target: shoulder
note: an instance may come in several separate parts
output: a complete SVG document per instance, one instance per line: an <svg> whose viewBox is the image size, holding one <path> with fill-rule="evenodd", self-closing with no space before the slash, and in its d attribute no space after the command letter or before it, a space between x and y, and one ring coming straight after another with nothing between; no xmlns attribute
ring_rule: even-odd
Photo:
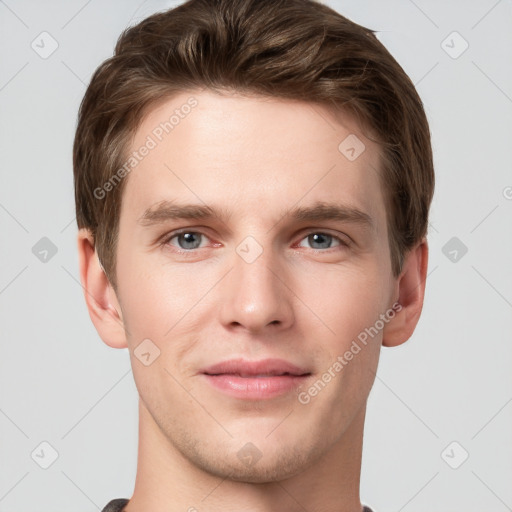
<svg viewBox="0 0 512 512"><path fill-rule="evenodd" d="M130 499L118 498L110 501L105 507L102 511L103 512L122 512L123 507L127 505Z"/></svg>

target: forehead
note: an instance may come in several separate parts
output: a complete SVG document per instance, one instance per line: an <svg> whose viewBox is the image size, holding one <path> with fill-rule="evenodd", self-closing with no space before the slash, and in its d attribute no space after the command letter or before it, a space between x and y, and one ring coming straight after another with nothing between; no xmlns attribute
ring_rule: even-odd
<svg viewBox="0 0 512 512"><path fill-rule="evenodd" d="M269 214L274 206L279 209L321 201L343 203L367 212L373 218L383 217L384 205L379 178L380 156L379 147L364 136L356 122L348 115L334 116L327 108L318 104L263 97L205 91L188 91L162 102L148 111L136 132L129 151L134 164L129 172L123 196L122 215L136 219L155 203L179 198L181 202L221 206L227 210L237 211L238 216L259 214L263 222L265 211L260 208L265 204Z"/></svg>

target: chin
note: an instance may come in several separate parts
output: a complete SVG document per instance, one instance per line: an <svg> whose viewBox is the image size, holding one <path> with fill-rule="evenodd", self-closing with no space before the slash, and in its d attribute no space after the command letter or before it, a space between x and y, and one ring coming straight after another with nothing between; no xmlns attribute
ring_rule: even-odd
<svg viewBox="0 0 512 512"><path fill-rule="evenodd" d="M219 478L226 478L233 481L249 483L268 483L281 481L289 478L301 472L314 461L311 455L295 449L284 450L272 449L265 457L265 453L257 452L253 445L248 444L232 457L219 458L218 454L195 453L192 457L196 465L205 471Z"/></svg>

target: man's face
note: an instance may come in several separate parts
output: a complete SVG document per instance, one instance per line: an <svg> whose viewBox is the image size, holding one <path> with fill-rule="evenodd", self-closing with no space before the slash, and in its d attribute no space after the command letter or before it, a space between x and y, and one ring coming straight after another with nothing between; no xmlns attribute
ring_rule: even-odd
<svg viewBox="0 0 512 512"><path fill-rule="evenodd" d="M290 477L322 458L335 456L346 432L362 418L378 361L383 331L353 345L396 301L396 280L392 278L378 147L363 136L349 116L337 123L327 110L316 105L266 98L219 95L212 92L182 93L149 112L138 129L130 150L137 150L151 138L156 144L129 175L123 195L117 257L117 294L127 335L134 376L148 428L193 464L216 475L255 483ZM171 207L212 208L213 216L176 217ZM178 109L183 115L168 134L157 128ZM137 347L145 340L144 351L160 356L146 367ZM196 107L181 109L192 95L197 101ZM233 360L232 366L212 367ZM341 215L334 215L331 206L340 209ZM281 360L268 365L268 359Z"/></svg>

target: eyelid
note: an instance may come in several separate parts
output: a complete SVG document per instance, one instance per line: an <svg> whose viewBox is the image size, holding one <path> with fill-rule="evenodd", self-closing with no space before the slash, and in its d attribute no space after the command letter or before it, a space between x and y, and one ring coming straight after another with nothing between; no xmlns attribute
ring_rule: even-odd
<svg viewBox="0 0 512 512"><path fill-rule="evenodd" d="M327 252L331 250L335 250L338 246L345 247L351 247L352 241L348 235L341 234L335 234L328 229L316 228L307 228L301 231L299 240L293 245L296 245L312 234L321 234L330 236L337 240L341 245L324 249L304 248L317 252ZM159 241L162 245L167 246L172 239L184 233L192 233L199 234L211 241L211 238L204 232L205 228L189 228L187 227L174 230L162 236ZM174 251L182 254L187 253L193 253L208 247L204 247L193 249L182 249L172 245ZM217 242L213 245L217 247L222 244Z"/></svg>
<svg viewBox="0 0 512 512"><path fill-rule="evenodd" d="M307 237L313 234L319 234L326 235L330 236L338 241L342 247L351 247L352 241L349 236L341 233L335 234L328 229L316 228L308 228L300 239L299 243ZM325 249L318 249L310 248L310 250L321 252L327 252L332 249L336 249L337 246Z"/></svg>
<svg viewBox="0 0 512 512"><path fill-rule="evenodd" d="M174 238L184 233L190 233L199 234L209 240L211 240L210 236L209 236L201 229L205 228L180 228L167 233L161 237L159 241L162 245L166 245ZM192 249L188 250L184 249L180 249L179 247L174 248L179 252L192 252L200 249Z"/></svg>

